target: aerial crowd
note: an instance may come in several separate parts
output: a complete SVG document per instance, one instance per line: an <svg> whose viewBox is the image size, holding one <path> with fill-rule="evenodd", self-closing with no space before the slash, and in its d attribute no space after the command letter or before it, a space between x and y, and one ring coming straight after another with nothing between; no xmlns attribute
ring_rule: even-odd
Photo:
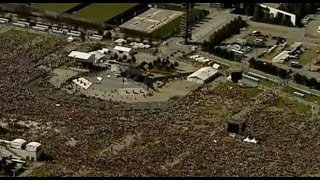
<svg viewBox="0 0 320 180"><path fill-rule="evenodd" d="M39 64L49 67L59 67L65 59L51 54L64 51L65 41L61 39L45 40L47 37L31 39L25 35L19 33L0 37L0 121L8 120L9 124L5 131L0 131L1 138L11 140L17 138L40 142L45 150L45 154L51 158L45 159L45 165L39 168L45 169L45 175L60 176L206 176L288 176L309 175L320 171L319 137L320 121L311 117L311 113L302 114L294 111L287 107L280 109L275 108L278 99L277 95L265 91L254 100L246 94L237 90L224 87L212 89L201 88L191 92L160 112L112 112L97 108L88 107L83 104L65 104L61 101L61 106L56 106L56 102L33 92L27 88L27 84L39 77L49 76L46 70L39 68ZM239 141L229 136L226 130L226 120L241 112L244 108L249 106L258 108L252 108L241 116L246 122L245 132L262 140L257 144L253 144ZM34 121L40 123L38 128L16 126L15 121ZM38 176L41 170L35 169L31 175Z"/></svg>

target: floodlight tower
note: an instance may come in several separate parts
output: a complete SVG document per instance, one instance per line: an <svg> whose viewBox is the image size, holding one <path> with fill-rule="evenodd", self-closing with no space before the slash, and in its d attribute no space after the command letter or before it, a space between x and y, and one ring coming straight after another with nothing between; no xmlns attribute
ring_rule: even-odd
<svg viewBox="0 0 320 180"><path fill-rule="evenodd" d="M190 23L192 12L193 6L194 8L194 3L182 3L182 7L184 8L185 12L186 13L182 16L181 23L181 35L184 39L184 44L188 44L189 40L191 40L192 34L192 27Z"/></svg>

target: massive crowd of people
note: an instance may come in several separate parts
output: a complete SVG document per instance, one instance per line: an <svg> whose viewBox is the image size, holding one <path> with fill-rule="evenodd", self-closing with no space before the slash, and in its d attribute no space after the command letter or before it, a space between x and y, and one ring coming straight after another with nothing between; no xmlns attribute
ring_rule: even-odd
<svg viewBox="0 0 320 180"><path fill-rule="evenodd" d="M46 76L48 72L37 67L40 63L47 65L62 64L61 60L51 53L61 50L65 42L58 40L50 42L50 46L46 45L46 41L35 42L28 37L19 33L14 36L0 36L0 120L11 119L18 121L35 121L40 123L41 128L37 130L30 128L19 129L11 123L6 132L0 131L1 138L11 140L17 138L40 142L47 155L52 157L53 161L46 161L41 171L50 176L176 176L297 176L315 173L320 171L319 136L319 121L312 119L310 113L301 114L285 109L270 108L277 101L276 96L271 100L262 101L258 104L245 93L234 89L220 88L212 90L204 88L191 92L185 97L180 99L163 111L155 113L145 112L113 112L87 107L82 104L64 104L60 102L62 106L55 106L55 100L50 100L30 91L26 86L30 81L40 76ZM258 137L262 140L258 145L237 141L229 136L225 127L226 116L214 121L209 122L202 119L210 119L215 120L219 109L227 111L231 115L235 115L245 107L260 106L242 116L247 121L246 130L252 135ZM130 134L137 135L129 144L124 138ZM38 176L40 172L35 168L31 175ZM109 148L122 143L121 147L116 150ZM71 139L75 142L72 146L68 143ZM217 107L216 111L212 111L213 104ZM262 95L257 98L266 98Z"/></svg>

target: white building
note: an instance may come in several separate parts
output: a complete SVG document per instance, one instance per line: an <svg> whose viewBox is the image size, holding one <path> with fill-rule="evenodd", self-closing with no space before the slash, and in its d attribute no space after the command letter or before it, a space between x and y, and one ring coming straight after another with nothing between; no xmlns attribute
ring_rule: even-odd
<svg viewBox="0 0 320 180"><path fill-rule="evenodd" d="M88 53L94 55L94 59L93 63L95 64L99 63L100 60L106 56L104 53L99 50L91 52Z"/></svg>
<svg viewBox="0 0 320 180"><path fill-rule="evenodd" d="M201 84L203 84L210 80L216 76L218 75L218 70L211 67L205 67L201 68L187 77L187 80L193 82Z"/></svg>
<svg viewBox="0 0 320 180"><path fill-rule="evenodd" d="M285 16L289 16L290 18L290 20L295 27L296 25L296 15L291 13L289 13L285 11L280 10L276 8L269 6L265 4L261 4L259 5L263 8L269 9L269 13L272 15L274 16L272 17L276 17L278 13L280 13L284 15Z"/></svg>
<svg viewBox="0 0 320 180"><path fill-rule="evenodd" d="M41 156L43 153L43 151L41 147L41 144L37 142L31 142L27 144L26 140L20 139L16 139L12 141L2 140L0 140L0 156L12 156L18 159L20 159L20 158L25 160L38 161Z"/></svg>
<svg viewBox="0 0 320 180"><path fill-rule="evenodd" d="M283 63L288 60L288 59L290 55L290 53L289 55L290 51L282 51L281 53L276 56L272 59L272 62L281 63Z"/></svg>
<svg viewBox="0 0 320 180"><path fill-rule="evenodd" d="M94 60L94 54L92 54L84 52L76 51L72 51L68 56L68 57L77 59L77 60L85 62L91 62L91 64Z"/></svg>
<svg viewBox="0 0 320 180"><path fill-rule="evenodd" d="M114 50L120 53L129 54L130 54L132 49L130 48L120 46L116 46L115 45Z"/></svg>

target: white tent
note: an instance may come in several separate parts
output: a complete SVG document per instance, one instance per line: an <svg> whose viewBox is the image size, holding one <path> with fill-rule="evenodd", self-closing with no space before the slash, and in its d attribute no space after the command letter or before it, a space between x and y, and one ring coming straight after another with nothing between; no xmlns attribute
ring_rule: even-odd
<svg viewBox="0 0 320 180"><path fill-rule="evenodd" d="M131 48L124 47L120 46L115 46L114 49L115 51L122 52L129 54L131 52Z"/></svg>
<svg viewBox="0 0 320 180"><path fill-rule="evenodd" d="M196 54L196 55L189 56L191 57L189 58L194 60L199 57L200 57L200 56Z"/></svg>
<svg viewBox="0 0 320 180"><path fill-rule="evenodd" d="M119 44L125 43L128 41L122 38L119 39L115 40L115 43L121 43Z"/></svg>
<svg viewBox="0 0 320 180"><path fill-rule="evenodd" d="M143 48L147 49L151 47L150 45L146 44L142 46L144 47Z"/></svg>
<svg viewBox="0 0 320 180"><path fill-rule="evenodd" d="M204 83L212 78L218 74L218 70L215 69L211 67L204 67L202 68L201 68L187 77L187 80L193 82L201 84L205 84Z"/></svg>
<svg viewBox="0 0 320 180"><path fill-rule="evenodd" d="M215 63L212 67L215 69L219 70L221 67L219 64Z"/></svg>
<svg viewBox="0 0 320 180"><path fill-rule="evenodd" d="M203 57L199 57L195 59L196 61L201 62L206 58Z"/></svg>
<svg viewBox="0 0 320 180"><path fill-rule="evenodd" d="M71 36L67 38L68 43L69 42L71 42L75 39Z"/></svg>
<svg viewBox="0 0 320 180"><path fill-rule="evenodd" d="M97 77L97 80L100 81L104 78L101 77Z"/></svg>

